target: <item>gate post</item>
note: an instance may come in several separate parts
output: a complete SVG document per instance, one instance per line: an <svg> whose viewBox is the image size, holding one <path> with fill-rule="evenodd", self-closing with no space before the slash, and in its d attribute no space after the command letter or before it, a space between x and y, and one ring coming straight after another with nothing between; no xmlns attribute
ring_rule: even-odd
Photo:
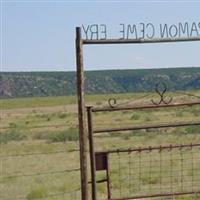
<svg viewBox="0 0 200 200"><path fill-rule="evenodd" d="M88 185L87 166L87 140L86 121L86 115L84 93L84 78L83 59L83 45L81 35L81 29L80 27L76 27L76 56L77 76L77 89L78 105L78 109L79 129L79 140L80 156L81 184L81 199L84 200L88 200Z"/></svg>

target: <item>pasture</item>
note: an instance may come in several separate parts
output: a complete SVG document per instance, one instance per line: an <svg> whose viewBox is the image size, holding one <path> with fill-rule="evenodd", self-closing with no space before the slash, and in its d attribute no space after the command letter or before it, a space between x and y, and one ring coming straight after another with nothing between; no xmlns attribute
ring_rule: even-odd
<svg viewBox="0 0 200 200"><path fill-rule="evenodd" d="M0 158L1 166L0 189L1 199L8 200L12 200L25 199L30 200L41 199L54 200L52 199L67 200L80 199L79 155L78 130L78 118L76 100L75 96L67 96L62 97L48 97L9 99L4 99L0 100L1 114L0 118L1 124L0 139L1 147ZM99 151L109 149L177 144L200 143L200 126L191 127L169 128L122 132L115 132L107 134L97 134L95 137L95 148ZM94 117L95 128L100 128L136 125L178 121L185 122L199 120L200 106L192 106L194 107L173 108L144 111L125 111L117 113L96 113ZM119 171L119 162L115 163L117 159L112 158L113 166L112 176L114 191L114 195L121 192L125 194L134 193L137 189L143 185L146 190L160 187L160 176L159 171L155 171L153 181L149 181L148 177L149 175L147 167L143 166L143 171L142 184L139 180L139 172L133 175L134 169L134 163L126 171L125 167L127 160L138 164L138 156L121 156L121 166L125 171ZM137 93L134 94L87 95L87 105L91 105L99 107L107 106L107 99L114 97L123 104L132 102L136 105L139 105L151 103L152 98L157 98L156 94L150 93ZM188 96L181 94L169 93L169 96L175 96L173 100L180 103L195 100L195 97ZM106 189L105 184L98 184L98 195L104 198ZM189 200L194 198L190 196L175 198ZM200 96L200 91L191 91L190 93ZM161 172L166 175L170 163L168 163L165 170ZM200 173L198 173L196 183L200 185ZM99 173L97 179L103 179L104 173ZM180 171L180 165L173 163L173 165L177 165L175 170ZM194 165L199 166L200 159L195 161ZM187 174L193 173L191 169L187 169ZM167 159L167 155L163 154L163 159ZM130 171L134 181L129 177ZM178 176L174 171L173 177ZM148 158L144 157L143 163ZM119 180L119 173L122 174Z"/></svg>

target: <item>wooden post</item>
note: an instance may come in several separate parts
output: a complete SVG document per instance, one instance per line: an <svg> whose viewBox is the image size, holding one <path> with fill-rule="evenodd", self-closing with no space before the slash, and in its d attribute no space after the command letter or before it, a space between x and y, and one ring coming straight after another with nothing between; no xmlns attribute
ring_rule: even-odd
<svg viewBox="0 0 200 200"><path fill-rule="evenodd" d="M84 96L84 78L83 59L83 45L81 35L81 29L80 27L76 27L76 55L77 75L77 87L78 105L78 109L79 129L79 137L80 155L80 159L81 179L81 199L84 200L88 200L88 185L87 166L87 140L86 121L86 114Z"/></svg>

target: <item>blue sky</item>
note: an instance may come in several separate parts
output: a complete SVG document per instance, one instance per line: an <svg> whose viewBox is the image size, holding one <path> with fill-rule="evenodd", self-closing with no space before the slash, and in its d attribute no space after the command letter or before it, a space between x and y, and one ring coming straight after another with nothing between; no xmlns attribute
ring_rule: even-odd
<svg viewBox="0 0 200 200"><path fill-rule="evenodd" d="M152 23L156 25L165 23L172 24L183 23L187 22L190 24L193 22L200 23L200 1L102 1L31 1L14 1L8 0L1 2L1 71L75 71L75 27L90 24L106 24L109 29L109 36L115 37L120 23L131 24L148 23ZM84 65L86 70L109 69L122 69L174 67L200 66L199 54L200 50L200 42L191 42L187 43L152 44L132 45L105 45L101 46L95 45L84 47Z"/></svg>

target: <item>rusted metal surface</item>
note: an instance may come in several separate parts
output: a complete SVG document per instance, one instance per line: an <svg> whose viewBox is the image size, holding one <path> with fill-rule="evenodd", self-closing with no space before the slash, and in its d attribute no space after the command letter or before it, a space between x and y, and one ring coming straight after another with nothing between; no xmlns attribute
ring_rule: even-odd
<svg viewBox="0 0 200 200"><path fill-rule="evenodd" d="M95 133L105 133L109 132L126 131L135 130L150 129L155 128L153 129L161 128L165 128L178 127L189 126L200 125L200 122L181 122L177 123L162 124L146 125L140 126L124 127L113 128L97 129L92 132Z"/></svg>
<svg viewBox="0 0 200 200"><path fill-rule="evenodd" d="M167 149L171 150L174 149L188 148L199 147L200 149L200 144L196 143L198 144L189 144L173 145L165 145L155 146L151 147L153 146L145 147L133 148L123 149L119 149L103 151L98 152L100 155L101 153L104 154L121 153L123 153L138 152L145 151L149 151L147 152L154 150L159 150L159 151Z"/></svg>
<svg viewBox="0 0 200 200"><path fill-rule="evenodd" d="M133 106L129 107L125 105L131 103L131 101L119 104L118 103L116 98L112 98L108 99L108 104L111 110L118 110L115 108L119 108L119 110L126 110L130 108L131 109L132 107L133 111L135 109L158 108L162 107L185 106L190 106L200 104L200 101L196 102L181 103L177 103L171 104L173 99L173 97L168 97L167 98L166 93L168 89L167 86L165 82L160 82L155 85L155 91L157 95L158 93L159 99L158 101L153 99L151 99L151 105L146 105L148 106L144 108L142 107L137 107ZM181 94L194 97L200 99L200 96L195 95L193 94L185 93L181 92ZM139 98L139 99L143 99L148 96L150 95L148 94ZM94 108L94 112L100 112L101 110L101 108L100 108L96 110ZM103 110L106 111L110 111L108 110ZM133 100L132 103L134 103ZM104 109L106 109L105 107ZM152 106L154 107L151 107Z"/></svg>
<svg viewBox="0 0 200 200"><path fill-rule="evenodd" d="M108 160L106 151L105 153L103 152L99 152L101 153L97 152L96 151L95 156L96 170L98 171L103 170L107 170L108 168Z"/></svg>
<svg viewBox="0 0 200 200"><path fill-rule="evenodd" d="M96 170L99 171L105 170L106 172L106 179L100 180L102 182L106 182L107 184L107 195L108 199L111 199L111 184L110 175L109 160L109 156L107 152L96 152L95 155Z"/></svg>
<svg viewBox="0 0 200 200"><path fill-rule="evenodd" d="M85 104L84 97L84 78L83 59L83 51L82 47L83 45L81 37L81 28L77 26L76 31L76 56L77 76L77 89L78 105L78 109L79 129L79 138L80 154L81 182L81 192L82 200L88 200L88 191L87 186L88 188L87 166L87 141L86 122Z"/></svg>
<svg viewBox="0 0 200 200"><path fill-rule="evenodd" d="M93 128L92 111L92 107L87 107L87 111L88 127L88 135L89 139L90 155L90 162L91 166L90 168L91 172L92 186L92 200L96 200L97 199L96 194L96 164L95 159L96 159L94 147L93 134ZM98 165L97 166L98 168Z"/></svg>
<svg viewBox="0 0 200 200"><path fill-rule="evenodd" d="M177 103L166 105L167 104L155 105L151 105L135 106L129 106L115 107L111 107L97 108L93 108L92 111L95 112L110 112L117 111L134 110L138 110L151 109L168 108L172 107L176 107L191 106L200 105L200 101L196 101L198 102L182 103Z"/></svg>
<svg viewBox="0 0 200 200"><path fill-rule="evenodd" d="M183 192L171 193L160 193L152 195L145 195L137 196L122 198L113 198L109 200L126 200L141 199L159 197L169 197L180 196L185 195L196 194L200 193L200 190L196 190L198 191L187 192Z"/></svg>
<svg viewBox="0 0 200 200"><path fill-rule="evenodd" d="M107 199L112 200L117 200L149 198L167 196L171 196L193 194L200 192L199 188L195 190L184 192L185 191L177 192L157 192L153 194L149 194L131 195L124 197L115 197L111 196L111 189L113 189L111 185L111 171L112 163L110 163L110 153L117 153L119 154L128 151L129 155L134 152L139 152L139 154L144 151L154 152L154 150L158 150L161 152L165 149L169 149L171 153L173 149L181 148L179 149L191 147L190 148L198 147L198 144L176 146L148 147L136 149L120 150L113 151L101 152L101 154L105 156L104 159L97 158L95 163L95 153L93 137L94 133L101 132L101 133L105 132L127 130L135 130L142 129L153 128L176 127L181 126L200 125L200 122L187 122L169 124L147 125L122 128L114 128L97 130L93 130L92 113L95 112L108 112L128 110L134 110L166 108L175 107L200 105L200 101L196 102L186 103L171 104L173 98L166 99L165 94L166 90L164 85L164 91L159 90L157 85L157 92L161 99L157 102L152 99L153 105L135 106L118 106L116 98L111 98L108 102L110 107L102 108L88 108L87 116L88 118L89 143L90 147L91 171L92 181L92 199L96 200L97 196L96 191L96 184L102 182L107 182ZM77 78L77 91L78 101L79 123L80 158L81 178L81 184L82 200L88 200L88 193L87 160L87 142L86 119L85 106L84 87L84 83L83 54L83 45L102 44L148 44L159 43L182 42L187 42L200 41L200 37L180 38L168 38L162 39L158 38L152 39L113 39L91 40L81 39L81 28L77 26L76 31L76 44ZM96 181L96 163L97 165L97 169L105 169L106 173L106 179ZM143 166L139 167L142 168Z"/></svg>
<svg viewBox="0 0 200 200"><path fill-rule="evenodd" d="M200 144L191 144L189 145L172 145L138 148L129 149L123 150L115 150L111 151L99 152L97 153L106 153L109 155L114 153L116 155L113 159L115 163L112 163L111 171L114 170L114 171L118 170L117 174L123 174L123 179L122 176L117 184L114 179L116 187L122 187L122 190L117 198L115 194L113 198L107 198L113 200L144 199L146 198L174 196L185 195L200 193L200 175L198 171L199 169L200 158L199 156ZM134 184L134 179L139 179L135 181L141 182L141 187L137 188L137 186L132 194L130 187L128 195L125 191L122 191L127 189L128 185L127 183L131 180ZM152 180L152 186L148 188L144 189L142 188L143 184L143 177L151 183ZM121 167L116 167L117 163L117 157L122 157L123 161L120 166ZM127 169L131 168L139 174L134 176ZM158 181L154 182L156 170L160 177L155 179ZM151 165L150 169L145 172L145 167ZM134 153L131 158L133 161L129 163L131 153ZM112 175L108 182L112 183ZM174 182L177 178L180 182L174 183ZM165 165L167 165L168 172L164 172L166 171ZM165 159L160 156L164 153ZM129 157L127 161L123 158L126 158ZM153 185L159 185L158 188ZM156 163L153 166L153 161ZM176 167L180 164L179 168ZM151 154L154 155L152 158ZM159 172L162 171L162 174ZM173 174L176 173L176 176ZM111 185L109 188L111 189Z"/></svg>
<svg viewBox="0 0 200 200"><path fill-rule="evenodd" d="M106 178L102 180L96 181L95 180L95 184L106 182L107 184L107 199L110 200L142 199L148 198L185 195L194 194L200 192L200 188L195 185L194 177L195 175L193 170L192 172L190 185L194 185L194 189L185 190L184 179L184 163L188 160L184 160L183 152L187 150L192 152L195 147L198 152L200 149L200 144L180 144L178 145L171 145L142 147L138 148L118 149L95 152L94 147L93 149L95 156L95 164L96 169L95 173L100 170L100 171L105 170L106 174ZM123 191L124 190L120 189L119 197L112 195L114 189L111 182L113 182L112 177L113 166L116 166L117 164L111 162L109 157L114 154L119 155L124 153L130 155L133 153L136 153L136 157L143 154L145 151L150 157L149 163L150 171L153 170L153 161L150 155L156 151L161 155L164 151L169 152L171 166L170 170L171 175L163 178L168 180L168 184L171 188L170 193L166 187L166 192L164 189L165 184L160 184L160 188L164 188L162 190L156 190L155 192L153 186L148 186L153 188L152 191L149 188L149 193L142 189L143 185L140 186L139 192L136 192L134 196L130 191L128 195L123 196ZM92 107L88 108L90 112L88 123L93 123L91 119L92 114L96 112L112 111L131 110L138 110L146 109L163 108L189 106L195 106L200 104L200 102L185 103L179 104L167 104L171 102L169 98L167 103L161 101L166 101L163 96L165 93L165 88L160 94L160 98L161 103L156 103L152 105L147 105L135 107L136 106L124 107L114 107L110 106L109 108L96 108ZM90 132L91 134L89 139L93 138L95 133L103 133L119 131L137 130L142 129L174 127L189 126L200 125L200 121L195 122L183 122L148 125L148 124L140 126L125 127L100 129L96 130L92 128ZM181 162L181 168L179 169L181 174L180 177L177 174L177 178L181 178L181 183L183 186L179 192L174 189L173 177L172 175L173 171L172 166L176 159L174 161L172 153L175 149L179 153L179 162ZM125 163L120 164L120 160L118 170L122 170L122 172L118 172L120 188L124 183L126 186L126 181L131 182L131 173L124 179L119 177L127 173L127 167L130 168L131 162ZM137 170L140 170L139 174L136 176L141 178L142 175L141 170L145 167L145 163L141 162ZM116 104L115 99L111 99L110 102L111 105ZM191 153L192 161L189 162L190 164L194 162L195 158L193 157L193 153ZM160 158L160 170L162 170L161 166L164 161ZM153 175L148 175L150 180L151 182L151 176ZM168 159L164 164L169 163ZM90 175L94 176L94 172ZM124 188L125 192L128 188ZM123 160L126 157L122 156ZM139 165L135 163L134 161L134 165ZM143 159L140 157L141 161ZM200 186L200 179L199 184ZM113 170L116 171L116 169ZM190 187L193 188L193 186Z"/></svg>
<svg viewBox="0 0 200 200"><path fill-rule="evenodd" d="M117 106L117 100L114 98L110 98L109 100L108 98L108 103L110 107L111 108L115 108L113 107Z"/></svg>
<svg viewBox="0 0 200 200"><path fill-rule="evenodd" d="M168 97L168 99L165 95L165 92L166 94L168 87L167 89L167 85L163 82L159 82L161 83L157 83L155 86L155 91L159 96L160 97L159 101L156 102L154 99L151 99L151 101L153 104L154 105L160 105L165 104L163 105L168 105L172 102L173 98L172 97ZM118 106L117 100L115 98L112 98L108 99L108 104L110 108L114 108ZM144 98L146 96L145 94Z"/></svg>
<svg viewBox="0 0 200 200"><path fill-rule="evenodd" d="M111 191L111 185L110 170L110 165L109 158L109 154L107 154L107 167L105 168L107 168L106 172L107 180L107 187L108 195L108 199L111 199L111 194L112 196Z"/></svg>
<svg viewBox="0 0 200 200"><path fill-rule="evenodd" d="M109 39L103 40L105 39L99 40L88 40L84 39L83 42L84 45L101 44L144 44L161 43L179 42L185 42L200 41L200 37L193 37L187 38L189 37L184 38L185 37L181 38L169 38L163 39L157 38L159 39L154 38L156 39Z"/></svg>
<svg viewBox="0 0 200 200"><path fill-rule="evenodd" d="M165 96L164 96L167 91L167 87L165 83L163 82L161 83L156 84L155 89L156 93L160 96L160 100L158 102L154 102L156 101L152 99L153 100L151 100L154 105L158 105L162 104L162 103L167 105L171 103L173 98L171 97L168 99L167 100Z"/></svg>

